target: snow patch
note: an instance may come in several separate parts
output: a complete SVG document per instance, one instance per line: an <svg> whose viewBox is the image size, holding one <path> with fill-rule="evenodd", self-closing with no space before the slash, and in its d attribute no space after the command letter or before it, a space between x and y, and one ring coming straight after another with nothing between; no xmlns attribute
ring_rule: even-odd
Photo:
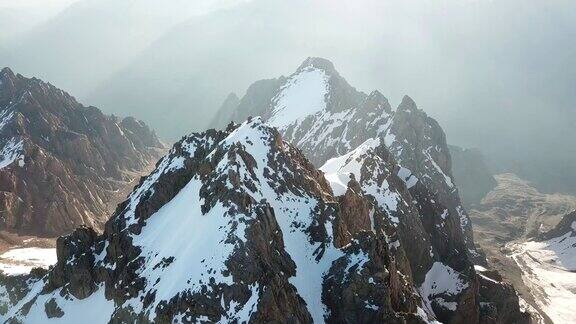
<svg viewBox="0 0 576 324"><path fill-rule="evenodd" d="M513 251L511 255L522 271L522 277L525 284L537 295L535 299L539 307L551 318L554 323L576 323L576 313L573 308L576 303L576 237L572 231L561 236L542 242L531 241L519 244L512 244L507 246Z"/></svg>
<svg viewBox="0 0 576 324"><path fill-rule="evenodd" d="M33 247L31 248L18 248L12 249L0 255L0 271L7 275L18 275L30 273L32 269L37 267L44 268L48 268L57 262L56 250L52 248L39 248Z"/></svg>
<svg viewBox="0 0 576 324"><path fill-rule="evenodd" d="M23 141L17 141L16 138L11 138L4 146L0 152L0 169L4 168L11 164L20 157L23 149Z"/></svg>
<svg viewBox="0 0 576 324"><path fill-rule="evenodd" d="M450 302L445 300L445 297L450 296L455 296L468 287L468 284L462 280L459 273L448 266L440 262L435 262L432 267L425 276L425 279L419 289L421 295L425 303L432 309L431 304L433 302L449 310L455 311L457 307L457 302Z"/></svg>
<svg viewBox="0 0 576 324"><path fill-rule="evenodd" d="M202 184L198 179L193 179L169 202L148 219L140 235L134 236L133 244L140 247L147 266L139 272L139 276L145 278L147 284L143 296L149 290L155 290L156 294L152 309L162 300L169 300L180 292L185 291L198 292L204 287L210 288L210 283L232 285L232 277L223 273L227 268L225 263L234 250L234 244L230 244L227 240L235 221L230 217L226 217L227 209L219 203L206 214L202 214L199 193ZM244 239L243 226L237 226L236 234L239 239ZM141 304L138 297L134 304Z"/></svg>
<svg viewBox="0 0 576 324"><path fill-rule="evenodd" d="M77 299L71 295L65 296L60 296L61 288L47 294L39 295L31 306L30 310L26 316L17 316L22 322L27 324L60 323L82 323L87 321L91 323L108 323L115 308L113 300L106 300L103 286L99 286L97 291L93 293L85 299ZM60 318L48 318L45 311L45 305L53 298L58 307L63 311L64 315ZM38 283L42 284L42 280Z"/></svg>
<svg viewBox="0 0 576 324"><path fill-rule="evenodd" d="M418 178L414 175L412 173L410 170L404 167L400 167L399 171L398 172L398 177L402 179L405 183L408 189L412 188L418 182Z"/></svg>
<svg viewBox="0 0 576 324"><path fill-rule="evenodd" d="M361 176L361 169L364 162L364 158L367 153L380 145L380 140L377 138L373 138L367 140L349 153L335 158L330 159L322 166L319 169L325 173L326 180L328 181L331 186L335 196L343 195L346 191L350 178L350 174L354 175L356 180L360 182Z"/></svg>

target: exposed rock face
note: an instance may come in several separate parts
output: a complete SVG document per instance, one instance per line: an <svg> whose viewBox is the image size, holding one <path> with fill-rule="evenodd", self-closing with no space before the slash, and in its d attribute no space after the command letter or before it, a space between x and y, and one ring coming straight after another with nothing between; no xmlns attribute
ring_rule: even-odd
<svg viewBox="0 0 576 324"><path fill-rule="evenodd" d="M502 281L502 277L495 271L488 271L484 270L477 270L478 275L477 277L479 289L480 308L483 315L480 323L526 323L531 322L529 313L518 313L519 298L513 287L509 284Z"/></svg>
<svg viewBox="0 0 576 324"><path fill-rule="evenodd" d="M232 97L232 94L226 98L212 122L212 127L219 129L223 128L231 121L238 123L245 121L248 116L260 116L269 108L269 101L274 95L277 90L287 79L283 77L275 79L266 79L257 81L250 85L246 92L241 99L234 99L235 93Z"/></svg>
<svg viewBox="0 0 576 324"><path fill-rule="evenodd" d="M152 131L140 121L130 117L121 120L113 116L107 116L94 107L84 107L71 96L49 84L34 78L28 79L5 68L0 73L0 208L2 212L0 224L1 229L28 234L53 236L69 232L83 224L98 228L102 227L119 196L126 194L131 179L141 174L160 156L163 146Z"/></svg>
<svg viewBox="0 0 576 324"><path fill-rule="evenodd" d="M468 207L479 204L484 197L493 189L497 186L497 182L485 162L484 157L480 151L475 149L466 149L453 145L449 145L450 154L452 159L452 169L459 192L463 202Z"/></svg>
<svg viewBox="0 0 576 324"><path fill-rule="evenodd" d="M421 283L426 273L432 264L433 254L429 236L424 229L416 204L406 184L397 175L400 169L393 158L384 145L377 139L372 141L368 141L346 155L330 160L321 168L331 185L335 195L345 194L338 199L343 200L350 200L351 188L356 195L363 195L367 197L380 207L384 214L399 233L399 237L410 261L413 274L417 283ZM355 216L357 222L363 217Z"/></svg>
<svg viewBox="0 0 576 324"><path fill-rule="evenodd" d="M561 220L554 228L547 232L540 234L538 237L539 240L549 240L553 238L559 237L568 233L574 233L576 236L576 211L574 211L564 216Z"/></svg>

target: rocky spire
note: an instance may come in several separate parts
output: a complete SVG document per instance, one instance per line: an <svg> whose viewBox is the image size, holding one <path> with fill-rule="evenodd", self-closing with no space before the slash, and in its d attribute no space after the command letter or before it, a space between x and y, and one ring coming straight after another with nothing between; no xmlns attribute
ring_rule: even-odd
<svg viewBox="0 0 576 324"><path fill-rule="evenodd" d="M397 111L410 112L414 111L418 111L416 104L412 98L407 95L404 95L402 100L397 109Z"/></svg>

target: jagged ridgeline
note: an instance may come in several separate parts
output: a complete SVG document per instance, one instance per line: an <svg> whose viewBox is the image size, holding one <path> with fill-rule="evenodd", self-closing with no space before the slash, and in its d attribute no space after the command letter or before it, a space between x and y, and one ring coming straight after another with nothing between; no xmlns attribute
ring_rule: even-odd
<svg viewBox="0 0 576 324"><path fill-rule="evenodd" d="M367 94L358 91L339 75L330 61L319 58L307 58L292 76L259 81L249 87L246 94L235 106L231 105L235 100L226 100L218 116L229 116L232 120L240 122L251 116L261 115L270 125L278 128L286 140L300 148L313 164L320 167L330 159L345 155L359 147L368 145L376 139L382 142L402 168L400 175L404 180L409 180L414 195L423 196L421 200L438 202L430 204L420 203L418 207L422 213L434 213L438 217L429 217L422 221L432 232L443 232L433 237L449 236L448 245L443 244L443 253L453 255L452 259L460 259L455 255L466 254L473 258L477 256L473 242L471 224L459 197L453 178L451 160L444 133L438 123L417 107L412 99L406 96L394 111L385 97L378 90ZM218 127L219 120L215 120L213 124ZM426 210L433 207L437 210Z"/></svg>
<svg viewBox="0 0 576 324"><path fill-rule="evenodd" d="M142 122L130 117L122 119L104 114L96 107L84 107L70 95L48 83L35 78L26 78L4 67L0 75L0 229L23 234L54 236L69 233L79 226L84 224L101 229L118 202L125 198L133 186L130 180L150 171L150 167L166 152L154 133Z"/></svg>
<svg viewBox="0 0 576 324"><path fill-rule="evenodd" d="M530 317L520 311L515 291L492 271L475 272L475 263L484 261L474 248L468 217L460 203L451 175L450 157L442 129L407 97L395 111L378 91L366 96L350 87L327 60L309 58L291 77L259 82L258 92L270 97L248 99L252 90L239 100L229 96L226 108L254 103L249 114L261 115L221 129L187 135L158 163L156 168L117 209L101 236L86 227L58 240L58 263L47 273L36 272L19 280L5 280L4 319L29 323L46 322L49 318L74 322L88 318L96 322L243 322L428 323L438 321L449 323L527 323ZM220 115L243 119L241 110L223 111ZM261 86L268 82L276 82L273 86Z"/></svg>

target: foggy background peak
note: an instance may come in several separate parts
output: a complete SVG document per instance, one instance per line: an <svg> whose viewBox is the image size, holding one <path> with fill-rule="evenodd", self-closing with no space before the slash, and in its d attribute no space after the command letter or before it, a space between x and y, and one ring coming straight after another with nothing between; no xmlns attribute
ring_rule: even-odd
<svg viewBox="0 0 576 324"><path fill-rule="evenodd" d="M544 190L576 192L576 111L576 74L574 70L576 58L576 4L572 1L523 1L519 0L485 1L395 1L307 0L199 1L25 0L21 6L6 5L14 1L0 0L0 66L10 66L15 72L42 78L69 92L83 102L118 115L132 115L147 122L166 140L174 140L189 132L206 128L218 108L231 91L241 96L253 81L291 74L307 56L327 57L350 84L365 92L378 89L396 106L406 93L442 125L451 144L479 148L486 156L495 172L513 171L537 181Z"/></svg>

